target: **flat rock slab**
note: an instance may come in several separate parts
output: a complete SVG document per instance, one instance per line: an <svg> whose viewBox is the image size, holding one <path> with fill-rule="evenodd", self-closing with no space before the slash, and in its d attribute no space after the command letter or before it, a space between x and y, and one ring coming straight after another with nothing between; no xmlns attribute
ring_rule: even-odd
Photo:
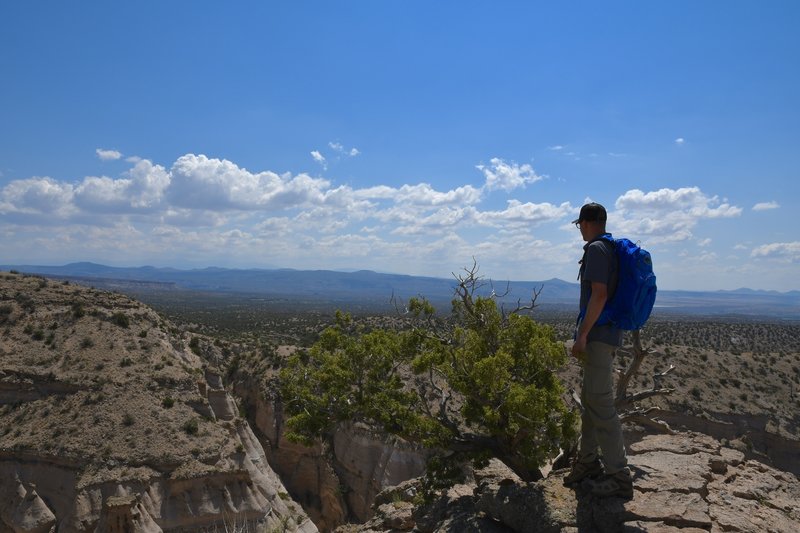
<svg viewBox="0 0 800 533"><path fill-rule="evenodd" d="M674 492L637 492L633 500L625 505L626 515L625 522L641 521L652 522L661 522L668 525L684 528L689 527L700 528L707 530L711 527L712 523L709 513L709 505L698 493L687 494Z"/></svg>
<svg viewBox="0 0 800 533"><path fill-rule="evenodd" d="M673 435L661 434L644 436L642 439L629 445L628 450L630 454L636 454L650 452L659 452L664 451L679 454L689 455L703 452L713 454L718 454L721 447L720 443L714 439L706 435L695 433L685 436L677 437Z"/></svg>
<svg viewBox="0 0 800 533"><path fill-rule="evenodd" d="M745 461L742 452L727 447L707 436L684 434L648 436L630 446L629 465L634 474L634 497L630 500L594 497L583 486L573 490L563 487L563 480L569 469L554 470L544 479L531 483L520 482L502 465L496 464L475 474L474 495L469 496L469 486L459 486L424 516L417 516L414 532L470 531L476 533L514 532L527 533L621 533L647 532L652 533L751 532L800 533L800 480L793 475L751 460ZM408 522L395 521L396 529L381 529L381 533L396 533L400 527L410 527ZM359 533L373 533L370 528Z"/></svg>
<svg viewBox="0 0 800 533"><path fill-rule="evenodd" d="M654 522L634 521L626 523L622 529L623 533L639 533L643 532L652 533L708 533L708 529L690 527L684 528L672 526L659 522Z"/></svg>
<svg viewBox="0 0 800 533"><path fill-rule="evenodd" d="M656 491L665 491L687 493L697 493L704 496L707 492L707 483L711 476L709 464L712 456L704 452L693 454L680 454L663 451L654 451L637 454L629 457L629 465L633 474L635 487L643 492Z"/></svg>

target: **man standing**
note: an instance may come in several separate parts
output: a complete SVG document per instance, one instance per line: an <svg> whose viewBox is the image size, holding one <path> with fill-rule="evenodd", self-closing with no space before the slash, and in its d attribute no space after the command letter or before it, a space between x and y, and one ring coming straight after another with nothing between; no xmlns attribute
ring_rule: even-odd
<svg viewBox="0 0 800 533"><path fill-rule="evenodd" d="M614 403L612 365L616 349L621 345L623 332L610 324L596 324L606 303L613 295L618 277L618 263L614 246L600 237L606 233L607 212L601 204L589 203L582 207L578 218L573 223L577 225L586 244L580 270L581 289L580 306L582 317L578 325L572 355L584 361L581 399L583 406L581 436L577 460L563 483L568 486L576 486L586 480L585 484L594 495L633 498L632 476L628 467L621 426Z"/></svg>

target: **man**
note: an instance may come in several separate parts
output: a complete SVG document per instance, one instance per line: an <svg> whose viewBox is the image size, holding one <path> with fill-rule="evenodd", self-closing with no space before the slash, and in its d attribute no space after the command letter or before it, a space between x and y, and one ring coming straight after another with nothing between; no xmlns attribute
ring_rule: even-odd
<svg viewBox="0 0 800 533"><path fill-rule="evenodd" d="M616 349L622 342L622 331L609 324L596 324L606 302L613 296L616 287L618 263L613 245L599 237L606 233L607 212L601 204L590 203L582 206L579 218L572 222L577 225L586 244L580 270L581 289L580 306L583 317L578 325L572 355L582 360L584 364L581 398L583 405L581 438L576 462L564 481L567 486L585 485L595 495L631 498L633 494L631 474L628 468L621 427L614 403L612 365Z"/></svg>

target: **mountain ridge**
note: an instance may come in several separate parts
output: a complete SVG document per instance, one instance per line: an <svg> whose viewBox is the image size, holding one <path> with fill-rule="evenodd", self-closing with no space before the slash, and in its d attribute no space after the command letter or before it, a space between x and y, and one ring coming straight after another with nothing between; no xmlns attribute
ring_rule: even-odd
<svg viewBox="0 0 800 533"><path fill-rule="evenodd" d="M186 270L164 267L115 267L89 262L78 262L57 266L27 265L0 265L0 269L100 283L109 281L167 283L177 288L198 291L314 298L329 302L387 301L391 298L404 299L421 295L436 303L450 302L456 283L454 279L391 273L381 273L370 270L342 271L321 269L313 270L279 269L238 269L219 267ZM700 291L676 290L660 290L656 304L657 313L685 313L697 315L734 315L778 317L783 319L800 320L800 290L784 292L744 288L732 290ZM541 281L519 280L487 280L483 290L504 295L503 300L510 303L528 300L536 292L537 304L548 305L575 306L579 295L579 284L555 278Z"/></svg>

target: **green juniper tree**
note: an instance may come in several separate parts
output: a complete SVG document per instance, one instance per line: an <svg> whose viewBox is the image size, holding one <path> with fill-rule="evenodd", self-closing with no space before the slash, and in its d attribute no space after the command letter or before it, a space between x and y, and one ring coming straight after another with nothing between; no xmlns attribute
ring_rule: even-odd
<svg viewBox="0 0 800 533"><path fill-rule="evenodd" d="M410 299L405 313L411 318L412 327L369 330L354 323L350 316L338 313L335 325L325 330L313 347L290 358L281 375L281 394L287 415L288 438L308 444L327 439L339 422L361 421L431 449L428 472L431 488L457 470L457 466L469 460L481 462L493 456L502 460L524 479L536 479L539 467L575 440L576 415L563 402L563 390L554 371L566 362L566 353L551 327L538 323L521 312L534 308L537 292L528 306L507 313L497 304L497 295L478 296L482 284L475 265L462 276L456 276L458 283L450 317L440 318L427 300L419 298Z"/></svg>

